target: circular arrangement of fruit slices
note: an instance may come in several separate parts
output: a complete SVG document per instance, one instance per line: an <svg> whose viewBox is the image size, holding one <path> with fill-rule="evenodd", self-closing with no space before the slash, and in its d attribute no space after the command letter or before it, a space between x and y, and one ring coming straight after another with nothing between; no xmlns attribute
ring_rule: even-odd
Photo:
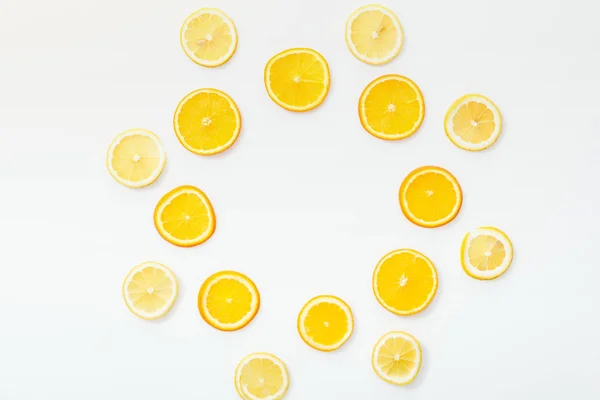
<svg viewBox="0 0 600 400"><path fill-rule="evenodd" d="M241 113L231 97L217 88L196 89L184 97L176 108L173 120L175 134L182 146L196 155L207 156L223 152L233 145L242 130ZM425 113L424 99L418 85L405 76L390 74L375 79L366 86L358 100L359 123L371 136L386 140L401 140L413 135L422 124ZM383 308L399 316L408 316L423 311L434 299L438 286L438 274L433 262L425 255L413 249L398 249L386 254L377 264L373 272L372 287L375 298ZM331 76L327 61L318 51L305 48L291 48L275 55L265 63L264 80L266 92L273 102L288 111L305 112L320 106L328 95ZM453 174L439 166L422 166L411 171L401 183L398 195L401 211L408 221L423 228L436 228L450 223L460 213L463 197L461 186ZM198 291L198 309L201 317L209 326L222 331L234 331L246 327L257 315L261 302L259 290L250 277L235 271L220 271L206 278ZM197 246L210 239L216 229L216 216L211 202L205 193L195 186L185 185L170 190L158 202L154 211L154 224L160 236L168 242L179 247ZM160 177L166 162L166 155L162 142L156 134L144 129L131 129L116 136L107 151L106 166L111 176L119 183L131 189L150 185ZM388 8L378 5L368 5L355 10L346 21L345 37L350 52L361 61L370 64L386 64L399 55L404 41L404 33L398 17ZM202 8L191 14L181 26L180 39L184 53L194 62L205 67L216 67L230 60L237 48L238 37L234 22L228 15L218 9ZM459 98L449 108L444 119L444 130L449 140L460 149L472 151L486 150L498 140L502 129L502 119L498 106L481 94L469 94ZM326 352L337 350L348 341L354 330L354 316L346 301L332 295L320 295L309 300L298 313L297 328L300 339L314 349ZM158 319L168 313L177 299L178 285L175 275L168 267L156 262L144 262L131 270L123 280L122 293L127 308L138 317L148 320ZM496 227L478 227L464 236L460 250L460 261L465 274L479 280L495 280L507 271L513 259L513 246L507 235ZM280 400L287 392L290 380L286 364L275 355L260 352L248 355L239 362L234 374L235 390L243 400ZM372 353L372 366L376 375L385 381L397 385L408 385L418 376L422 361L422 349L418 340L407 332L393 331L384 335L375 343Z"/></svg>

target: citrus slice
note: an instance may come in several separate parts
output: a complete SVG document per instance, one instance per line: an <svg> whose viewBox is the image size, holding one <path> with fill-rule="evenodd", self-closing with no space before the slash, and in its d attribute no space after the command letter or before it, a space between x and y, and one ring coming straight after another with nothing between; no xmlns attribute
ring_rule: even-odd
<svg viewBox="0 0 600 400"><path fill-rule="evenodd" d="M181 45L186 55L193 61L201 66L210 67L216 67L225 63L232 57L236 50L237 42L237 32L234 24L230 17L220 10L212 8L201 8L190 15L184 22L180 31L180 39Z"/></svg>
<svg viewBox="0 0 600 400"><path fill-rule="evenodd" d="M232 271L222 271L212 275L203 282L198 295L198 306L201 316L208 324L217 329L225 331L232 331L240 329L247 325L256 315L260 306L260 295L254 283L246 276L240 273Z"/></svg>
<svg viewBox="0 0 600 400"><path fill-rule="evenodd" d="M409 249L399 249L391 252L384 256L375 267L372 284L375 296L380 304L386 309L397 315L411 315L422 311L429 305L436 293L438 285L438 281L436 268L429 258L417 251Z"/></svg>
<svg viewBox="0 0 600 400"><path fill-rule="evenodd" d="M381 139L390 140L399 140L410 136L416 132L423 121L425 108L423 97L419 88L412 80L400 75L385 75L374 80L364 89L359 100L359 118L364 129L372 135Z"/></svg>
<svg viewBox="0 0 600 400"><path fill-rule="evenodd" d="M461 251L461 260L464 271L470 276L476 279L485 280L495 279L504 273L509 267L512 261L513 255L513 249L511 241L505 233L498 229L493 227L480 227L473 231L466 234L463 240Z"/></svg>
<svg viewBox="0 0 600 400"><path fill-rule="evenodd" d="M170 310L176 300L178 292L178 286L176 278L172 271L164 265L154 262L144 262L131 270L123 282L122 291L125 302L129 310L138 317L149 320L160 318Z"/></svg>
<svg viewBox="0 0 600 400"><path fill-rule="evenodd" d="M457 146L462 149L470 151L480 151L486 149L496 142L501 133L502 123L502 118L499 110L493 102L484 96L477 94L470 94L462 97L455 101L446 114L444 123L446 135Z"/></svg>
<svg viewBox="0 0 600 400"><path fill-rule="evenodd" d="M154 212L154 224L160 235L169 242L175 245L183 247L190 247L203 243L211 237L216 227L216 218L210 201L206 195L199 189L193 186L186 185L175 188L163 196L159 201Z"/></svg>
<svg viewBox="0 0 600 400"><path fill-rule="evenodd" d="M301 112L313 109L321 104L327 96L330 84L330 74L328 65L323 56L314 50L303 48L293 48L279 53L271 58L265 67L264 78L267 93L274 102L287 110Z"/></svg>
<svg viewBox="0 0 600 400"><path fill-rule="evenodd" d="M400 205L403 213L410 221L420 226L430 228L442 226L453 220L460 210L462 203L462 190L456 178L449 172L443 168L432 166L425 166L414 170L405 178L400 187L399 194Z"/></svg>
<svg viewBox="0 0 600 400"><path fill-rule="evenodd" d="M264 353L252 353L241 360L236 369L234 378L236 390L241 398L245 400L281 400L285 395L289 386L289 378L286 366L281 360L272 354Z"/></svg>
<svg viewBox="0 0 600 400"><path fill-rule="evenodd" d="M321 295L309 300L299 313L298 320L298 331L303 341L311 347L321 351L332 351L341 347L349 338L353 331L354 324L352 312L349 306L342 300L337 297L329 295Z"/></svg>
<svg viewBox="0 0 600 400"><path fill-rule="evenodd" d="M239 135L241 128L241 115L233 99L223 92L216 89L199 89L190 93L180 101L175 112L174 119L174 128L178 139L184 147L195 154L204 155L211 155L222 152L232 146Z"/></svg>
<svg viewBox="0 0 600 400"><path fill-rule="evenodd" d="M392 331L386 334L379 339L374 347L372 355L372 365L375 372L380 378L389 383L400 385L405 385L411 383L419 373L422 361L422 352L420 344L413 336L405 332Z"/></svg>
<svg viewBox="0 0 600 400"><path fill-rule="evenodd" d="M355 10L348 19L346 25L346 41L349 48L353 55L365 63L377 65L387 63L399 54L403 44L403 31L400 22L395 14L390 10L380 5L368 5Z"/></svg>
<svg viewBox="0 0 600 400"><path fill-rule="evenodd" d="M143 187L151 184L159 177L166 163L166 157L162 142L154 133L144 129L131 129L120 134L116 137L108 148L106 160L107 168L112 177L118 182L128 187L135 188Z"/></svg>

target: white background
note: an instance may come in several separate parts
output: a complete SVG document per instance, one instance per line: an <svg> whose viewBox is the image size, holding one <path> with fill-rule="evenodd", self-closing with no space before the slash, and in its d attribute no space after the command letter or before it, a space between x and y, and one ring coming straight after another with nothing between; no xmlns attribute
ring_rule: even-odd
<svg viewBox="0 0 600 400"><path fill-rule="evenodd" d="M286 361L292 379L288 399L594 399L600 397L598 254L600 139L600 78L598 7L592 0L524 0L386 1L399 17L406 34L402 54L388 65L374 68L353 58L344 41L344 23L361 0L248 1L68 0L0 0L0 399L237 399L232 378L237 361L252 351L270 351ZM173 133L172 114L181 97L200 87L216 87L233 96L243 114L243 130L235 146L219 156L199 157L183 149ZM411 139L390 143L373 138L360 127L356 104L363 87L379 74L402 73L420 85L426 101L426 120ZM378 259L390 250L410 246L428 255L437 266L441 286L431 306L419 315L402 318L389 313L376 302L371 290L371 274ZM274 53L290 47L313 47L327 57L332 73L332 86L326 102L313 112L296 114L281 109L268 98L263 85L263 66ZM460 216L447 227L429 230L412 225L402 216L397 199L398 186L409 170L429 163L452 171L462 185L465 198ZM217 233L205 244L191 249L176 248L161 239L152 225L152 210L163 193L180 184L195 184L211 196L218 219ZM204 278L224 268L246 272L256 283L263 297L260 311L252 324L234 334L215 331L200 318L195 301ZM156 131L165 144L168 160L161 178L148 189L130 190L115 183L105 169L105 150L115 135L134 126ZM179 27L189 13L202 6L217 6L230 15L237 25L240 44L233 58L221 68L205 69L188 60L179 46ZM504 132L490 150L472 154L456 148L443 133L443 115L455 98L474 91L493 98L504 116ZM167 317L155 323L139 320L127 310L121 297L121 282L131 267L145 260L156 260L173 268L181 285L178 301ZM296 332L296 315L307 299L322 293L336 294L352 305L357 326L351 339L338 351L327 355L306 347ZM507 232L515 245L515 259L508 273L494 282L471 280L460 268L459 246L465 232L480 225L495 225ZM376 340L388 330L407 330L420 340L424 349L423 367L417 380L407 388L395 387L380 380L370 368L371 349Z"/></svg>

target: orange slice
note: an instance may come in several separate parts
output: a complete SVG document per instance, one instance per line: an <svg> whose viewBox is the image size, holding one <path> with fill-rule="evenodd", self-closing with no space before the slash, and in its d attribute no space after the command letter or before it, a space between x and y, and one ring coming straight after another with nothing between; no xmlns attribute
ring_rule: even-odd
<svg viewBox="0 0 600 400"><path fill-rule="evenodd" d="M480 227L473 231L466 234L463 241L461 249L461 261L463 269L468 275L476 279L485 280L495 279L505 273L510 266L513 258L513 247L511 242L507 235L499 229L492 227Z"/></svg>
<svg viewBox="0 0 600 400"><path fill-rule="evenodd" d="M417 376L420 370L422 359L422 352L420 344L413 336L405 332L389 332L380 338L374 347L372 355L372 365L375 372L380 378L389 383L397 385L405 385L411 383Z"/></svg>
<svg viewBox="0 0 600 400"><path fill-rule="evenodd" d="M342 300L337 297L328 295L320 295L308 301L299 314L298 319L298 331L303 341L311 347L321 351L332 351L341 347L350 337L353 331L354 324L353 317L350 307Z"/></svg>

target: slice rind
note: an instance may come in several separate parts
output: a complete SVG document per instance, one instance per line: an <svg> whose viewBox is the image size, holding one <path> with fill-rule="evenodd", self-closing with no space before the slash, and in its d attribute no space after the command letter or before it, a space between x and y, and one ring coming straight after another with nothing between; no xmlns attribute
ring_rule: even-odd
<svg viewBox="0 0 600 400"><path fill-rule="evenodd" d="M190 185L185 185L176 188L164 195L158 202L154 212L154 223L157 230L164 239L173 244L182 247L189 247L198 245L204 242L210 238L214 232L216 225L216 217L211 203L207 196L199 189Z"/></svg>
<svg viewBox="0 0 600 400"><path fill-rule="evenodd" d="M381 379L389 383L397 385L405 385L411 383L417 376L420 370L422 359L422 352L420 344L416 338L406 332L396 331L392 331L382 336L377 342L374 347L372 355L372 365L375 372Z"/></svg>
<svg viewBox="0 0 600 400"><path fill-rule="evenodd" d="M180 43L186 55L193 61L201 66L210 67L216 67L225 63L232 57L236 50L238 38L236 29L234 24L230 17L222 11L214 8L201 8L188 16L182 25L180 32Z"/></svg>
<svg viewBox="0 0 600 400"><path fill-rule="evenodd" d="M326 352L335 350L341 347L352 335L354 324L352 312L349 306L342 300L336 296L326 295L321 295L313 298L306 303L300 312L298 318L298 331L302 339L306 344L315 349Z"/></svg>
<svg viewBox="0 0 600 400"><path fill-rule="evenodd" d="M462 190L456 178L448 171L442 168L433 166L424 166L416 169L409 173L402 183L399 190L399 200L402 212L411 222L422 227L431 228L442 226L452 221L458 214L462 205Z"/></svg>
<svg viewBox="0 0 600 400"><path fill-rule="evenodd" d="M178 291L178 286L176 278L173 272L167 267L159 263L153 262L145 262L130 270L123 283L122 288L122 292L124 300L129 310L137 316L143 319L152 320L162 317L171 309L177 297Z"/></svg>
<svg viewBox="0 0 600 400"><path fill-rule="evenodd" d="M162 142L157 135L150 131L144 129L136 128L120 133L112 142L107 151L106 162L107 168L111 176L118 182L125 186L132 188L138 188L150 185L159 177L163 170L166 163L166 156Z"/></svg>
<svg viewBox="0 0 600 400"><path fill-rule="evenodd" d="M277 357L268 353L252 353L242 359L236 368L234 379L236 390L239 396L245 400L279 400L284 398L289 386L289 375L285 364Z"/></svg>
<svg viewBox="0 0 600 400"><path fill-rule="evenodd" d="M212 275L203 282L198 295L198 308L202 317L208 324L217 329L224 331L232 331L241 329L251 322L257 313L260 307L260 295L258 290L253 281L245 275L234 271L222 271Z"/></svg>
<svg viewBox="0 0 600 400"><path fill-rule="evenodd" d="M425 309L432 301L437 291L438 283L437 271L432 261L420 252L410 249L398 249L387 254L380 260L374 270L372 281L373 291L377 300L384 308L393 313L402 316L415 314Z"/></svg>
<svg viewBox="0 0 600 400"><path fill-rule="evenodd" d="M455 101L449 109L446 114L444 122L445 131L448 138L459 148L470 151L480 151L488 148L495 143L501 134L502 126L502 118L498 108L491 100L484 96L479 94L468 94Z"/></svg>
<svg viewBox="0 0 600 400"><path fill-rule="evenodd" d="M359 118L364 129L373 136L386 140L398 140L406 138L415 133L423 122L425 111L425 106L422 94L418 86L410 79L400 75L393 74L381 76L369 83L361 94L358 105Z"/></svg>
<svg viewBox="0 0 600 400"><path fill-rule="evenodd" d="M497 278L506 272L512 262L513 256L513 247L511 242L507 235L497 228L491 227L480 227L473 231L466 234L463 240L461 248L461 263L464 271L470 276L476 279L483 280L489 280Z"/></svg>
<svg viewBox="0 0 600 400"><path fill-rule="evenodd" d="M400 53L403 43L404 36L402 27L396 15L389 9L380 5L373 4L361 7L353 12L348 19L346 25L346 42L351 52L355 57L364 62L370 64L379 65L384 64L390 61Z"/></svg>
<svg viewBox="0 0 600 400"><path fill-rule="evenodd" d="M238 137L242 127L241 115L236 104L230 96L220 90L208 88L193 91L183 98L177 106L174 116L174 130L179 141L187 150L200 155L213 155L224 151L231 147Z"/></svg>
<svg viewBox="0 0 600 400"><path fill-rule="evenodd" d="M272 57L265 66L264 81L268 95L278 105L287 110L299 112L308 111L317 107L324 101L328 93L330 85L330 76L329 67L324 57L314 50L305 48L293 48L281 52Z"/></svg>

